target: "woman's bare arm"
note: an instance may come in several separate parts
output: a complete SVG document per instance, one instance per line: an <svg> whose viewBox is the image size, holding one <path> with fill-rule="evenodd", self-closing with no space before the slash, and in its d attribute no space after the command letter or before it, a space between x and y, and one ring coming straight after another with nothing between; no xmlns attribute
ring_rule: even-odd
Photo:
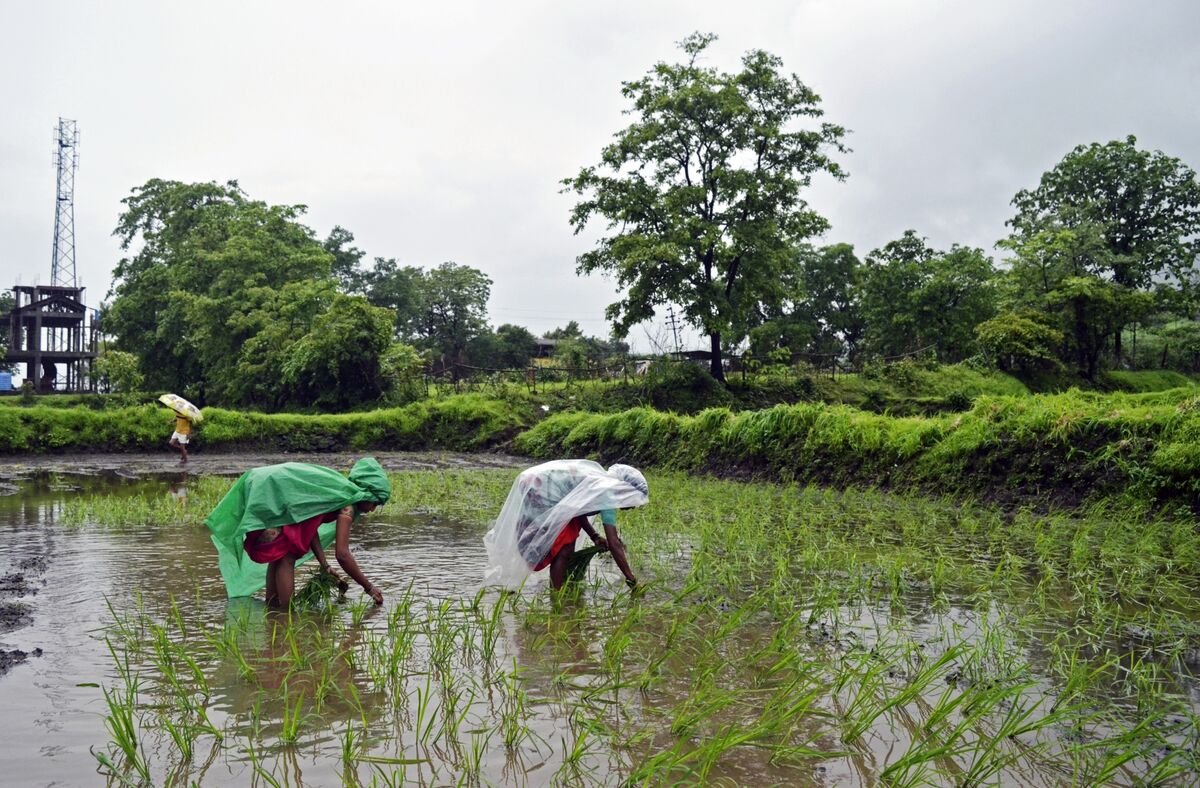
<svg viewBox="0 0 1200 788"><path fill-rule="evenodd" d="M614 560L630 585L636 585L637 580L630 568L623 543L620 539L615 526L606 524L604 528L607 544Z"/></svg>
<svg viewBox="0 0 1200 788"><path fill-rule="evenodd" d="M320 564L321 570L333 576L339 587L339 590L344 593L348 588L348 583L340 574L332 569L329 564L321 543L319 534L314 534L310 548Z"/></svg>
<svg viewBox="0 0 1200 788"><path fill-rule="evenodd" d="M582 528L592 541L603 550L608 548L607 540L603 537L599 536L588 520L587 516L583 516L583 521Z"/></svg>
<svg viewBox="0 0 1200 788"><path fill-rule="evenodd" d="M351 524L353 520L353 507L346 507L339 512L336 523L335 556L342 569L372 597L377 604L382 604L383 597L382 592L373 586L360 569L349 547L349 537Z"/></svg>

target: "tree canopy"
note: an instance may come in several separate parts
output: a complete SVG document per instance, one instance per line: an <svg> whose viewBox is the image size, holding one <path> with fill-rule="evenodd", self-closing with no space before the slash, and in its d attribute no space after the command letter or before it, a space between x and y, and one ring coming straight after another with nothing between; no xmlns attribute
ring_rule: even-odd
<svg viewBox="0 0 1200 788"><path fill-rule="evenodd" d="M304 206L275 206L249 199L236 182L191 184L154 179L131 192L115 232L128 253L116 266L105 325L117 348L138 354L147 387L186 392L202 400L273 407L317 405L344 407L380 398L379 360L391 341L392 313L372 306L362 297L340 294L331 270L335 258L300 220Z"/></svg>
<svg viewBox="0 0 1200 788"><path fill-rule="evenodd" d="M630 100L632 120L601 153L601 162L564 181L565 188L581 197L570 218L578 234L595 219L605 220L608 233L578 259L579 273L608 272L627 293L607 310L619 338L665 304L679 304L688 323L702 330L710 338L712 375L723 380L723 340L739 341L754 321L756 306L784 298L780 284L793 259L795 244L825 230L828 224L800 196L816 172L845 177L829 152L843 152L844 128L824 122L805 127L798 122L822 117L818 96L795 76L780 74L781 59L758 49L745 54L740 71L729 74L700 63L716 36L696 33L679 44L686 60L675 64L660 62L641 79L623 83L622 94Z"/></svg>

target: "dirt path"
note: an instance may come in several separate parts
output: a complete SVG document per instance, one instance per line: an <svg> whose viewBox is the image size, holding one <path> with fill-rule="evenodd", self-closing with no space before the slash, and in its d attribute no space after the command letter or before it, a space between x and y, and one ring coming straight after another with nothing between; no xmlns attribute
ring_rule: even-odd
<svg viewBox="0 0 1200 788"><path fill-rule="evenodd" d="M361 456L373 456L389 471L442 469L518 468L536 464L534 460L510 455L482 453L424 452L378 452L310 454L224 453L195 453L186 465L181 465L176 455L165 452L150 454L17 455L0 458L0 495L19 493L18 482L33 475L46 473L96 475L114 474L134 478L178 473L183 470L200 475L238 475L251 467L291 461L307 462L347 469Z"/></svg>

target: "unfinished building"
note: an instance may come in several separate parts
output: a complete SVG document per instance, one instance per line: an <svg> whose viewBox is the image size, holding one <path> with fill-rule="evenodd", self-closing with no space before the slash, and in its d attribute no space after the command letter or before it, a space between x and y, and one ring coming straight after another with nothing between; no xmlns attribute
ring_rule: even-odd
<svg viewBox="0 0 1200 788"><path fill-rule="evenodd" d="M61 392L66 393L93 392L95 388L92 365L97 353L98 328L84 301L84 288L78 287L33 285L12 287L15 304L11 312L6 316L8 345L4 360L7 364L26 364L25 379L33 383L39 393Z"/></svg>

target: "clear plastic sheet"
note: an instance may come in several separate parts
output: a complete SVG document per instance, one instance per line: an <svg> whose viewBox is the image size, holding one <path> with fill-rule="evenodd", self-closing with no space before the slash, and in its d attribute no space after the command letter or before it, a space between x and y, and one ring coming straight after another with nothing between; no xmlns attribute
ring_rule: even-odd
<svg viewBox="0 0 1200 788"><path fill-rule="evenodd" d="M577 516L594 514L602 510L638 507L648 503L648 488L641 474L629 466L614 465L609 471L591 460L556 460L527 469L517 477L497 519L484 538L488 559L483 585L518 588L526 581L535 566L548 554L561 529Z"/></svg>

